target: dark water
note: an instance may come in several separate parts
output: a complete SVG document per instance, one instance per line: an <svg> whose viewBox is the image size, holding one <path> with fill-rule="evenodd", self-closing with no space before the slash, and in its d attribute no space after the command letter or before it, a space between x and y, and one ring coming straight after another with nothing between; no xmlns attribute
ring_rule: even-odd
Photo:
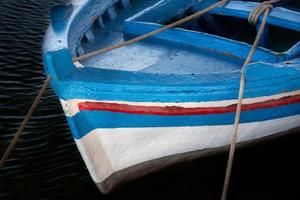
<svg viewBox="0 0 300 200"><path fill-rule="evenodd" d="M101 195L91 180L82 160L73 141L58 101L50 88L42 102L5 167L0 172L0 200L11 200L68 199L118 199L122 198L149 199L218 199L221 192L226 160L226 154L221 154L174 166L128 184L111 194L107 195ZM44 32L48 24L49 8L56 4L64 2L63 0L0 0L0 154L6 148L35 96L44 79L41 57L41 48ZM295 200L300 199L300 167L299 163L300 143L300 135L298 133L239 149L234 168L230 199L290 199Z"/></svg>

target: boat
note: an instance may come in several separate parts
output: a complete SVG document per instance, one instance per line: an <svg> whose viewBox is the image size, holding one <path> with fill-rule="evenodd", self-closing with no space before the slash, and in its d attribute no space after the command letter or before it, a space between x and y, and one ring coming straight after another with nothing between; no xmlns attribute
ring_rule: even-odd
<svg viewBox="0 0 300 200"><path fill-rule="evenodd" d="M107 193L126 182L171 165L200 157L227 147L230 143L231 139L237 102L242 65L249 52L259 24L255 26L248 23L247 18L257 6L259 2L241 1L230 1L226 4L218 7L201 17L165 31L142 41L79 61L75 59L88 53L117 44L148 33L207 7L218 1L214 0L199 1L193 0L73 0L68 4L54 7L51 12L51 23L44 39L43 54L46 74L52 78L51 85L60 101L77 146L93 180L102 192ZM276 135L297 129L300 124L300 13L281 4L272 9L267 19L267 25L250 64L245 69L246 84L237 143L241 144Z"/></svg>

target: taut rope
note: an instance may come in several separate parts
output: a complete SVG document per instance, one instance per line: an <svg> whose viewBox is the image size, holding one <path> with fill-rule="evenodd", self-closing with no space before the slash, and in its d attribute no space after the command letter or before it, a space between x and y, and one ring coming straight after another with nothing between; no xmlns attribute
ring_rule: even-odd
<svg viewBox="0 0 300 200"><path fill-rule="evenodd" d="M43 95L46 91L49 84L51 80L51 76L48 76L45 82L39 92L36 98L30 108L23 121L21 125L18 129L13 139L12 139L10 144L3 155L0 161L0 169L3 167L7 160L10 154L14 148L18 141L20 137L22 132L28 123L39 103L40 102Z"/></svg>
<svg viewBox="0 0 300 200"><path fill-rule="evenodd" d="M249 19L249 23L256 24L260 15L264 12L264 15L260 26L254 42L245 62L242 67L241 74L241 78L239 92L239 97L237 105L235 120L234 126L234 130L232 135L232 139L230 147L229 157L228 159L225 178L224 183L221 200L226 200L227 198L228 191L233 164L235 152L237 140L239 126L242 106L243 99L245 86L246 82L245 75L245 70L246 66L250 63L253 56L261 38L263 32L265 28L267 20L267 18L271 9L273 8L272 4L279 2L281 0L270 0L272 1L267 1L262 3L250 14Z"/></svg>

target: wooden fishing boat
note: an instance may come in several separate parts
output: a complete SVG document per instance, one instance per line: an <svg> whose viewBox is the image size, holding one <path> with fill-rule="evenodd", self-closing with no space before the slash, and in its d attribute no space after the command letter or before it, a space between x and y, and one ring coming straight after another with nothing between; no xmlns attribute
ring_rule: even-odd
<svg viewBox="0 0 300 200"><path fill-rule="evenodd" d="M216 2L215 0L198 1L192 0L73 0L70 4L53 8L51 15L51 24L46 35L43 49L46 71L52 78L52 86L60 100L79 150L94 181L103 192L108 192L121 183L131 179L175 163L201 156L228 145L232 134L240 80L241 67L251 47L251 43L256 33L256 27L247 22L248 16L258 3L243 1L231 1L225 5L220 6L201 17L142 41L80 61L73 61L74 57L122 42L150 32L200 10ZM262 40L245 72L247 82L243 102L238 142L247 142L300 127L300 13L277 5L271 12L267 20L268 24L262 36Z"/></svg>

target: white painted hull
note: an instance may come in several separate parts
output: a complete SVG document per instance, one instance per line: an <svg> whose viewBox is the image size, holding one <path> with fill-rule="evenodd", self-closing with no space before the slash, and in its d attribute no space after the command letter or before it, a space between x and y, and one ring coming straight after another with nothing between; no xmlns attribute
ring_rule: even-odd
<svg viewBox="0 0 300 200"><path fill-rule="evenodd" d="M95 183L101 186L103 191L107 192L118 183L122 181L122 176L113 179L121 179L119 180L113 180L113 184L109 186L103 185L112 175L121 171L146 162L151 165L151 161L170 156L173 156L185 153L222 147L229 144L231 140L231 136L233 129L233 125L223 125L219 126L182 127L138 128L97 129L95 129L82 138L76 141L79 150ZM288 117L260 122L240 124L240 128L238 142L244 142L260 138L285 131L298 127L300 123L300 115L297 115Z"/></svg>

